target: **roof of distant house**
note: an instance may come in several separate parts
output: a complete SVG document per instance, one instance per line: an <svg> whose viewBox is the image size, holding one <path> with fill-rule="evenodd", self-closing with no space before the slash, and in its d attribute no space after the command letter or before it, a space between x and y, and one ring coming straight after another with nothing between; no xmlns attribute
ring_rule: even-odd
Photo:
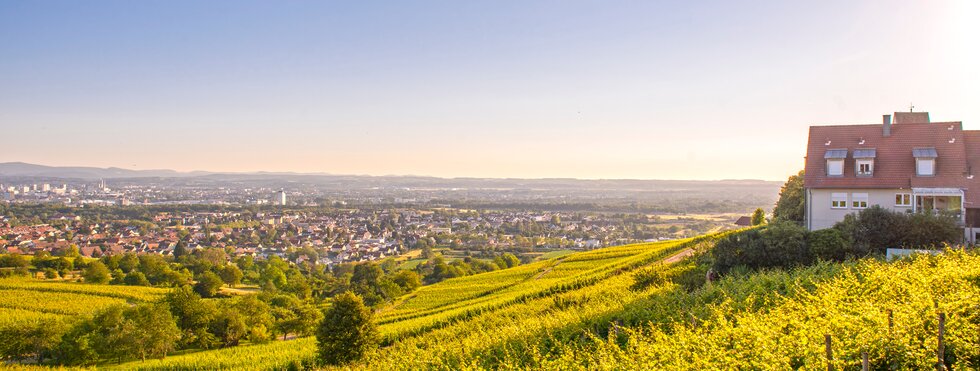
<svg viewBox="0 0 980 371"><path fill-rule="evenodd" d="M734 224L740 226L751 226L752 224L751 217L747 216L740 216L735 222Z"/></svg>

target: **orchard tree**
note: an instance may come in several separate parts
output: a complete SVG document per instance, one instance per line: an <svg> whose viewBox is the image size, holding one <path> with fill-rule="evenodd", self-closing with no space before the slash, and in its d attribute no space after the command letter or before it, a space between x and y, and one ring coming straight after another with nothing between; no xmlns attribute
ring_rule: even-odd
<svg viewBox="0 0 980 371"><path fill-rule="evenodd" d="M800 223L804 222L804 204L805 200L803 186L805 173L802 169L797 175L790 176L787 181L780 190L779 198L773 210L773 220L779 220L790 221Z"/></svg>
<svg viewBox="0 0 980 371"><path fill-rule="evenodd" d="M364 304L361 298L350 292L346 292L335 297L330 308L324 312L324 317L319 326L316 333L319 357L322 362L329 365L345 365L359 360L378 347L379 335L377 328L372 319L372 313Z"/></svg>
<svg viewBox="0 0 980 371"><path fill-rule="evenodd" d="M755 226L757 225L761 225L766 223L765 213L763 209L759 208L757 208L752 215L751 220L751 225Z"/></svg>
<svg viewBox="0 0 980 371"><path fill-rule="evenodd" d="M83 274L84 281L87 283L100 284L104 284L108 283L111 277L108 268L100 261L97 260L88 265L88 266Z"/></svg>
<svg viewBox="0 0 980 371"><path fill-rule="evenodd" d="M217 294L224 283L218 275L208 270L197 278L197 282L194 286L194 291L202 297L207 298L213 297Z"/></svg>
<svg viewBox="0 0 980 371"><path fill-rule="evenodd" d="M233 264L227 264L221 268L218 274L224 283L232 287L236 286L240 284L243 277L243 272L239 268L239 267Z"/></svg>

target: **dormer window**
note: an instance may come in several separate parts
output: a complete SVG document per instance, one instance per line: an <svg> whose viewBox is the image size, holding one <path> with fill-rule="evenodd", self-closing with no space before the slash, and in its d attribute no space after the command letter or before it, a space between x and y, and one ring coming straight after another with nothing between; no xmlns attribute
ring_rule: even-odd
<svg viewBox="0 0 980 371"><path fill-rule="evenodd" d="M874 159L876 156L876 149L856 149L854 152L856 176L860 176L869 177L873 175L874 165Z"/></svg>
<svg viewBox="0 0 980 371"><path fill-rule="evenodd" d="M827 162L826 171L828 176L843 176L844 161L847 156L847 149L833 149L831 150L827 150L824 156Z"/></svg>
<svg viewBox="0 0 980 371"><path fill-rule="evenodd" d="M913 148L913 157L915 157L916 163L916 176L935 176L936 159L938 156L936 149L931 147L929 148Z"/></svg>

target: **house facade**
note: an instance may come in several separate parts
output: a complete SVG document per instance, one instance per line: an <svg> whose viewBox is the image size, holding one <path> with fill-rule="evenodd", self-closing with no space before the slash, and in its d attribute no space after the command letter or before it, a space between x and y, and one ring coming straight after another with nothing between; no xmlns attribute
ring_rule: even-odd
<svg viewBox="0 0 980 371"><path fill-rule="evenodd" d="M962 122L931 122L927 112L897 112L892 115L883 115L882 124L810 126L804 180L805 208L805 226L811 230L829 228L846 216L876 204L889 210L909 212L933 211L950 213L959 219L967 242L976 242L980 226L980 178L974 177L974 172L980 172L980 130L962 130Z"/></svg>

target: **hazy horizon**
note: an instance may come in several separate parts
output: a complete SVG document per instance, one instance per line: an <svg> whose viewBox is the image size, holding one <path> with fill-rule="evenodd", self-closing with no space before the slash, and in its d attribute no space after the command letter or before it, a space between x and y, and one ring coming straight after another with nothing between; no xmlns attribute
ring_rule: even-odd
<svg viewBox="0 0 980 371"><path fill-rule="evenodd" d="M784 181L785 179L774 180L746 178L704 179L644 178L585 178L563 177L542 177L538 178L520 177L470 177L466 176L454 177L449 177L421 174L366 174L346 173L312 172L279 171L271 170L239 171L228 171L197 169L184 171L164 168L142 169L135 169L117 166L110 166L104 167L80 165L55 165L25 162L21 161L0 162L0 165L7 164L18 164L35 165L56 168L76 168L119 169L130 171L174 171L181 174L201 173L234 175L239 174L278 174L324 176L391 177L410 177L452 179L486 179L505 180L509 179L532 180L567 179L568 180L597 181L703 181L707 182L720 181L761 181L765 182Z"/></svg>
<svg viewBox="0 0 980 371"><path fill-rule="evenodd" d="M0 161L49 165L226 172L275 172L487 178L535 178L709 180L734 179L782 180L802 169L809 124L879 123L883 114L905 110L929 111L934 121L962 121L965 129L980 129L980 112L974 104L980 92L980 52L974 47L980 3L968 1L830 2L803 5L776 1L741 3L714 2L673 4L588 2L358 2L130 2L11 1L0 3L0 127L7 137Z"/></svg>

